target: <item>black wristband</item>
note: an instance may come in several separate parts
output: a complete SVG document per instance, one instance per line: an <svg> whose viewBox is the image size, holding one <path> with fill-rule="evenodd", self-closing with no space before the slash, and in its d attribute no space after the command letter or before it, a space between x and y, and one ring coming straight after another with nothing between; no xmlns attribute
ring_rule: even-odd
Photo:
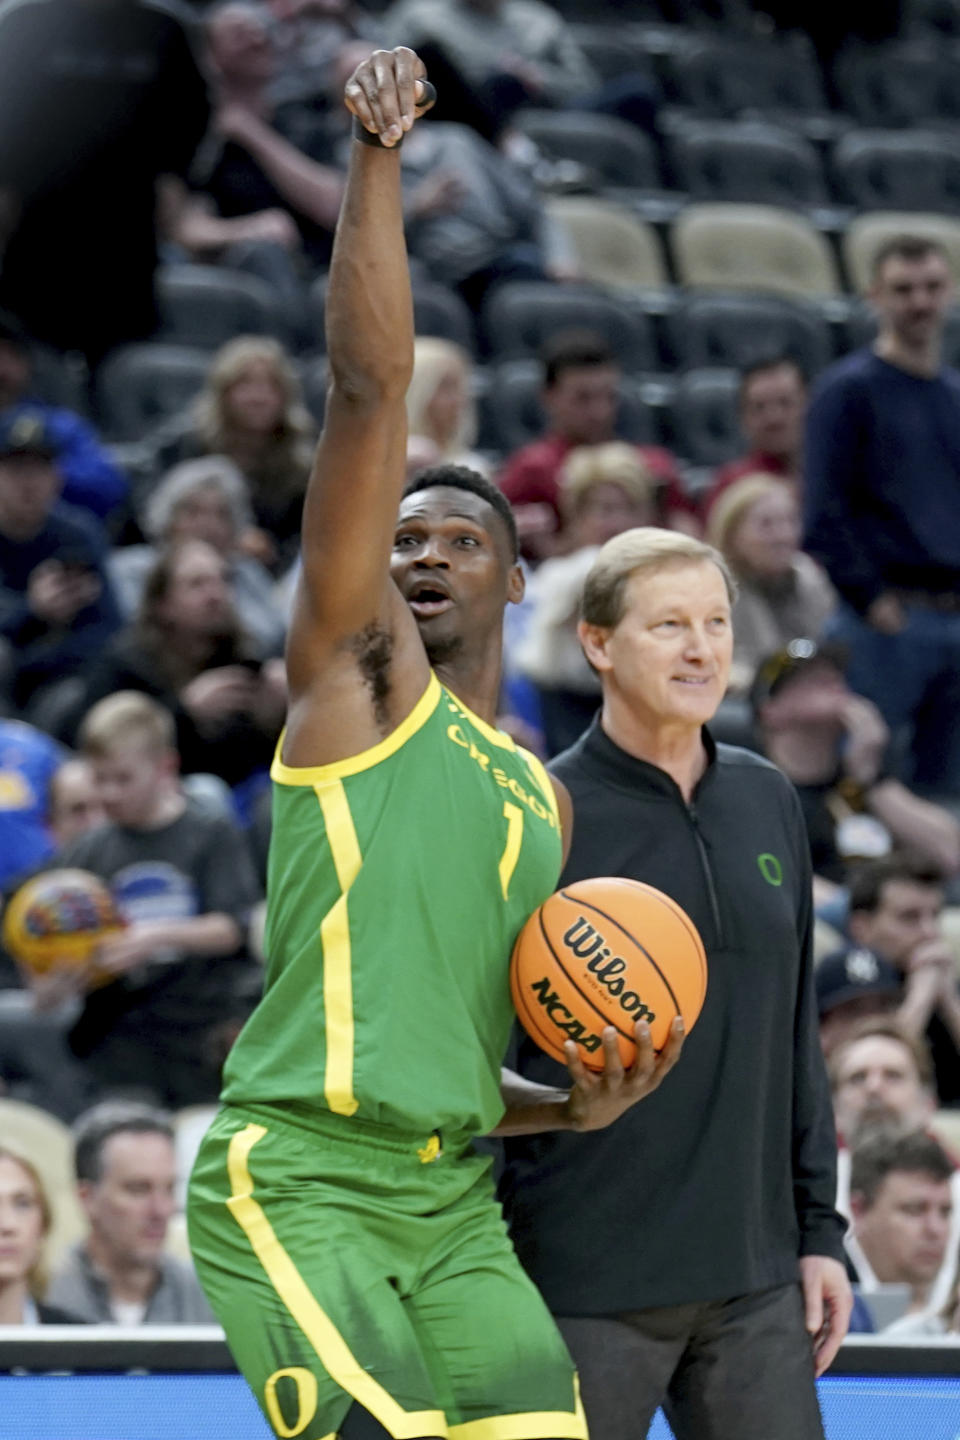
<svg viewBox="0 0 960 1440"><path fill-rule="evenodd" d="M403 131L399 140L392 146L385 146L377 133L369 131L355 115L352 124L352 134L354 139L371 147L395 150L399 148L403 141ZM436 99L436 89L429 81L421 81L424 93L417 107L418 114L426 107L433 104Z"/></svg>

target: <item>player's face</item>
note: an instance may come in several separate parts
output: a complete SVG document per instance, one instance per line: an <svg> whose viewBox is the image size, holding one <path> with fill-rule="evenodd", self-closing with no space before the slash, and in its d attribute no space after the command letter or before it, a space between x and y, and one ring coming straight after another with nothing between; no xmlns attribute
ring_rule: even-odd
<svg viewBox="0 0 960 1440"><path fill-rule="evenodd" d="M949 1237L952 1209L950 1182L921 1173L893 1171L882 1182L872 1205L856 1218L856 1234L878 1278L887 1283L930 1284L943 1263Z"/></svg>
<svg viewBox="0 0 960 1440"><path fill-rule="evenodd" d="M114 744L109 754L96 757L91 761L97 797L108 820L116 824L137 827L149 823L157 807L158 796L164 792L170 778L174 762L166 752L157 752L132 737L126 744Z"/></svg>
<svg viewBox="0 0 960 1440"><path fill-rule="evenodd" d="M84 1183L79 1189L96 1243L121 1263L148 1263L157 1259L163 1250L169 1223L175 1209L175 1159L173 1146L166 1136L153 1133L142 1134L123 1132L110 1136L103 1149L103 1172L97 1181Z"/></svg>
<svg viewBox="0 0 960 1440"><path fill-rule="evenodd" d="M785 484L775 491L759 497L749 506L736 527L730 544L735 564L749 575L770 579L789 574L799 544L800 526L797 504L789 488Z"/></svg>
<svg viewBox="0 0 960 1440"><path fill-rule="evenodd" d="M555 431L573 444L600 444L612 439L620 396L620 372L615 366L597 365L575 367L562 371L553 386L543 392L543 404Z"/></svg>
<svg viewBox="0 0 960 1440"><path fill-rule="evenodd" d="M871 297L883 330L889 331L903 344L909 347L922 345L935 338L942 328L948 310L954 299L954 289L949 268L945 260L936 253L910 260L895 256L887 260L875 284Z"/></svg>
<svg viewBox="0 0 960 1440"><path fill-rule="evenodd" d="M905 1045L890 1036L869 1035L848 1044L837 1059L834 1086L834 1109L838 1129L848 1142L859 1127L887 1121L899 1121L912 1126L920 1126L932 1109L932 1099L922 1085L913 1056Z"/></svg>
<svg viewBox="0 0 960 1440"><path fill-rule="evenodd" d="M937 939L941 936L940 918L944 902L943 892L938 887L920 884L907 880L890 880L883 887L880 903L874 913L855 912L851 917L851 932L858 943L866 946L895 965L903 966L918 946Z"/></svg>
<svg viewBox="0 0 960 1440"><path fill-rule="evenodd" d="M500 632L505 604L522 598L522 577L509 556L506 532L494 510L481 497L462 490L439 486L412 494L402 502L393 547L391 575L412 612L432 663L442 663L477 641L485 643L491 634Z"/></svg>
<svg viewBox="0 0 960 1440"><path fill-rule="evenodd" d="M634 575L627 583L625 613L613 631L582 625L579 634L590 659L601 674L606 694L619 699L639 723L654 731L703 725L712 717L726 692L733 645L729 600L723 576L712 562L674 563L654 572Z"/></svg>
<svg viewBox="0 0 960 1440"><path fill-rule="evenodd" d="M26 1280L38 1262L46 1231L41 1202L34 1182L28 1171L11 1157L0 1155L0 1285Z"/></svg>
<svg viewBox="0 0 960 1440"><path fill-rule="evenodd" d="M758 372L746 382L741 405L741 425L751 449L775 456L793 456L799 451L806 408L806 388L801 376L793 365L783 364Z"/></svg>

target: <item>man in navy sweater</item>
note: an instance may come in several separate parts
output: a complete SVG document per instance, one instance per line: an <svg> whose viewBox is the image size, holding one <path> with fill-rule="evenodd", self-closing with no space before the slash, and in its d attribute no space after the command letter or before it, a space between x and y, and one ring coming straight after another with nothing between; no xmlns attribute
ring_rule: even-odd
<svg viewBox="0 0 960 1440"><path fill-rule="evenodd" d="M875 257L871 298L881 324L873 347L855 352L829 369L819 382L809 411L805 471L805 547L826 569L843 600L831 633L848 647L851 688L875 702L893 732L910 728L910 750L904 778L920 790L960 793L960 373L940 364L944 322L954 294L946 252L935 242L906 235L883 244Z"/></svg>

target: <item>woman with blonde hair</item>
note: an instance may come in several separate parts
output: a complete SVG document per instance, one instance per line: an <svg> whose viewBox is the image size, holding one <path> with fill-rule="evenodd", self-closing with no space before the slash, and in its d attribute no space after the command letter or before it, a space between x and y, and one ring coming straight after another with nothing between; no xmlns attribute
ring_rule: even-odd
<svg viewBox="0 0 960 1440"><path fill-rule="evenodd" d="M306 408L299 379L281 343L266 336L240 336L228 342L215 354L203 387L171 445L161 442L158 457L165 467L191 457L216 453L233 461L248 482L254 522L241 536L241 548L276 571L296 553L303 497L312 464L317 429Z"/></svg>
<svg viewBox="0 0 960 1440"><path fill-rule="evenodd" d="M41 1298L46 1286L44 1247L52 1225L51 1205L39 1172L29 1158L0 1143L0 1325L34 1325L44 1323L82 1323L77 1316L43 1303Z"/></svg>
<svg viewBox="0 0 960 1440"><path fill-rule="evenodd" d="M427 440L434 446L432 463L464 464L487 475L490 466L473 450L477 434L476 406L471 391L471 363L468 355L458 344L440 337L420 336L415 339L414 368L406 399L410 441Z"/></svg>
<svg viewBox="0 0 960 1440"><path fill-rule="evenodd" d="M733 612L734 651L730 692L746 692L762 659L799 638L817 639L836 605L836 595L826 575L812 559L800 550L801 526L798 503L793 487L781 478L758 472L732 483L719 497L709 515L706 540L723 554L739 585Z"/></svg>

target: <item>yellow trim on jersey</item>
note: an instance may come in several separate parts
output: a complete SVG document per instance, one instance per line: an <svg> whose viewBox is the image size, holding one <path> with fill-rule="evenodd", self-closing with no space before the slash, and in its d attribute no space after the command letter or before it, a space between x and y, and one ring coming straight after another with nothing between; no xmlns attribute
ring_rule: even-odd
<svg viewBox="0 0 960 1440"><path fill-rule="evenodd" d="M575 1410L571 1412L536 1412L493 1416L457 1425L450 1425L448 1429L449 1440L547 1440L588 1440L588 1427L580 1395L579 1377L574 1375Z"/></svg>
<svg viewBox="0 0 960 1440"><path fill-rule="evenodd" d="M518 748L512 738L505 732L487 723L466 706L449 687L444 687L452 700L473 726L479 730L491 744L509 751L516 752Z"/></svg>
<svg viewBox="0 0 960 1440"><path fill-rule="evenodd" d="M522 747L517 746L518 753L527 765L546 802L550 806L559 828L560 822L559 806L555 789L548 772L539 758L531 752Z"/></svg>
<svg viewBox="0 0 960 1440"><path fill-rule="evenodd" d="M264 1126L250 1124L233 1135L229 1145L227 1165L231 1194L226 1205L244 1233L274 1289L314 1349L326 1371L341 1388L361 1405L397 1440L413 1440L425 1436L445 1437L448 1427L442 1411L408 1412L357 1362L345 1340L316 1299L278 1239L260 1204L253 1197L253 1183L248 1166L251 1149L268 1133Z"/></svg>
<svg viewBox="0 0 960 1440"><path fill-rule="evenodd" d="M374 767L398 751L429 720L441 697L441 685L432 671L426 689L412 710L394 731L375 745L353 756L324 765L303 767L288 766L281 758L285 732L280 735L270 772L271 779L278 783L290 786L316 786L332 779L340 779Z"/></svg>
<svg viewBox="0 0 960 1440"><path fill-rule="evenodd" d="M348 895L362 864L362 856L344 786L341 780L330 778L314 787L321 808L327 838L341 893L321 922L320 933L323 955L323 991L326 1036L325 1097L332 1112L347 1116L355 1115L359 1103L353 1093L354 1027L352 988L352 955L349 924Z"/></svg>

